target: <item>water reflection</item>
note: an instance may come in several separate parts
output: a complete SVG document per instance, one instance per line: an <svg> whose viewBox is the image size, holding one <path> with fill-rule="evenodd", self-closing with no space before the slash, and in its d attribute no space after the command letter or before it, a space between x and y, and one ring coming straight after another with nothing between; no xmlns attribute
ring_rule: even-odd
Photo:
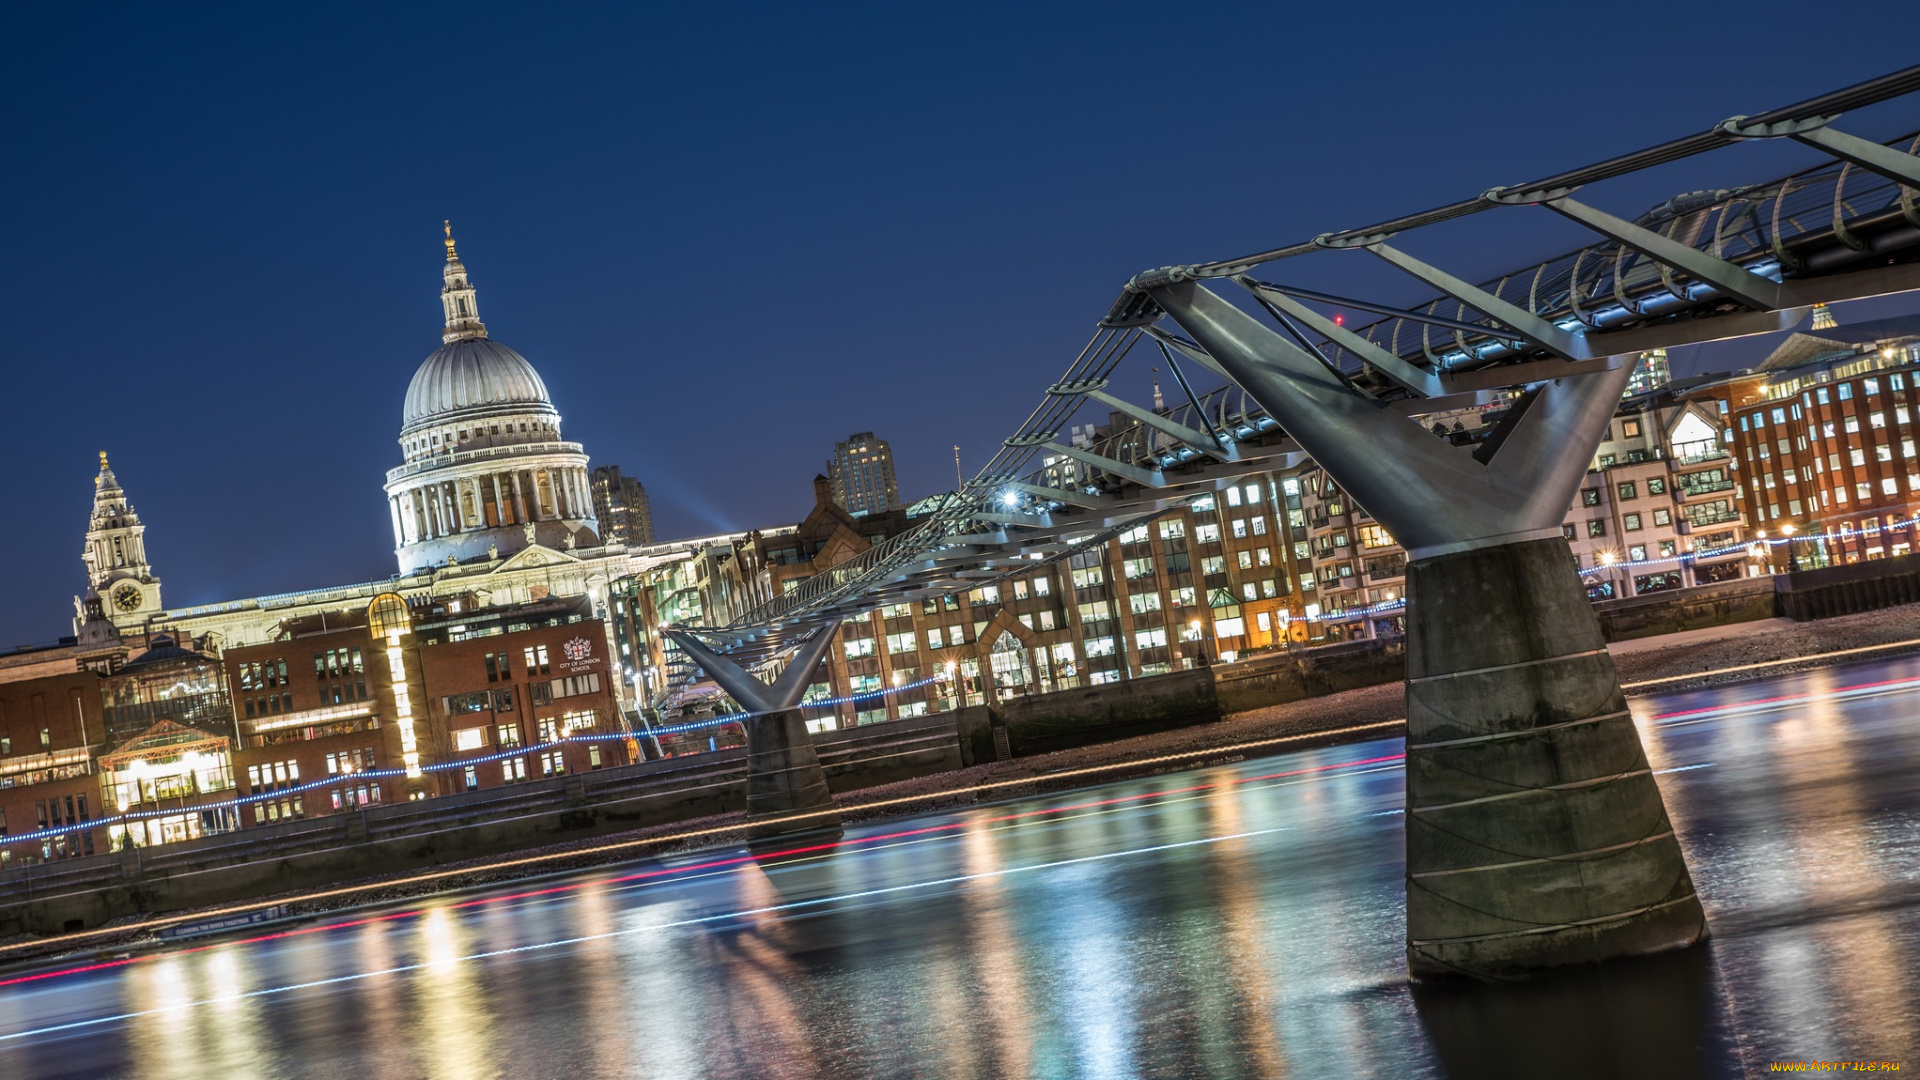
<svg viewBox="0 0 1920 1080"><path fill-rule="evenodd" d="M1213 882L1221 926L1219 966L1233 990L1230 1009L1214 1012L1203 1030L1234 1033L1243 1041L1246 1072L1209 1047L1203 1058L1210 1076L1248 1075L1279 1078L1289 1076L1277 1026L1279 1000L1276 988L1285 978L1267 951L1265 941L1267 930L1250 839L1246 837L1245 792L1225 785L1215 790L1207 800L1213 836L1230 837L1217 848L1219 863Z"/></svg>
<svg viewBox="0 0 1920 1080"><path fill-rule="evenodd" d="M734 906L742 913L738 919L711 929L704 936L708 973L725 1016L723 1059L732 1068L721 1075L751 1075L757 1065L771 1078L805 1077L817 1074L813 1043L790 992L802 981L789 953L792 944L790 925L776 912L764 910L786 902L766 871L759 863L748 863L732 872Z"/></svg>
<svg viewBox="0 0 1920 1080"><path fill-rule="evenodd" d="M481 983L482 970L479 964L461 959L471 950L474 939L464 921L443 905L428 910L415 927L423 972L412 973L411 1038L420 1075L435 1080L488 1080L505 1075L511 1061L509 1048L496 1043L493 1010L489 995Z"/></svg>
<svg viewBox="0 0 1920 1080"><path fill-rule="evenodd" d="M1004 879L998 876L1004 868L997 833L976 814L961 836L961 863L964 873L975 876L977 883L963 892L967 939L976 943L974 980L980 991L971 1003L985 1030L981 1039L987 1060L979 1073L1022 1080L1033 1075L1030 1021L1032 1014L1020 937Z"/></svg>
<svg viewBox="0 0 1920 1080"><path fill-rule="evenodd" d="M1511 985L1414 989L1414 999L1422 1021L1451 1080L1531 1080L1549 1074L1559 1080L1638 1078L1645 1080L1695 1080L1746 1075L1747 1067L1726 1023L1727 1010L1717 996L1711 948L1697 948L1662 957L1604 965Z"/></svg>
<svg viewBox="0 0 1920 1080"><path fill-rule="evenodd" d="M1920 668L1918 658L1860 672L1821 673L1637 707L1649 754L1660 781L1714 926L1712 946L1676 956L1571 972L1519 986L1413 991L1404 980L1400 773L1390 764L1348 767L1399 750L1393 741L1329 749L852 831L834 852L617 881L605 871L556 888L520 886L330 932L194 952L0 994L0 1073L10 1080L46 1075L337 1077L974 1078L1393 1076L1731 1076L1781 1058L1914 1058L1920 942L1920 692L1831 696L1837 689ZM77 1018L136 1014L74 1035L50 1031ZM1799 694L1791 705L1720 707ZM1671 724L1662 711L1718 708Z"/></svg>

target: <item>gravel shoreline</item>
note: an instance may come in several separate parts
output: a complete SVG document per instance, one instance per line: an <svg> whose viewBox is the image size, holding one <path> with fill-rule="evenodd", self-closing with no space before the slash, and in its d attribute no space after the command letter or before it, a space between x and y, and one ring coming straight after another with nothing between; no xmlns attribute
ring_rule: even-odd
<svg viewBox="0 0 1920 1080"><path fill-rule="evenodd" d="M1238 713L1214 723L1004 762L997 762L847 793L838 797L844 822L857 823L967 806L1122 779L1220 765L1250 757L1399 735L1404 689L1396 682ZM1901 643L1901 647L1862 654L1869 659L1920 652L1920 604L1806 623L1778 621L1615 644L1615 662L1624 683L1671 679L1648 691L1663 693L1769 677L1849 661L1852 657L1824 658L1815 654ZM592 867L715 849L736 850L742 840L738 813L651 827L442 866L406 875L340 882L339 895L289 905L289 918L304 920L342 910L387 904L481 885L568 874ZM150 931L131 928L123 935L95 935L82 942L20 937L0 942L0 964L32 963L57 957L115 955L156 943ZM207 911L270 906L286 897L265 896ZM1789 661L1755 670L1723 672L1721 668ZM168 921L191 920L201 913L189 911L167 914ZM153 917L135 915L120 922L147 922Z"/></svg>

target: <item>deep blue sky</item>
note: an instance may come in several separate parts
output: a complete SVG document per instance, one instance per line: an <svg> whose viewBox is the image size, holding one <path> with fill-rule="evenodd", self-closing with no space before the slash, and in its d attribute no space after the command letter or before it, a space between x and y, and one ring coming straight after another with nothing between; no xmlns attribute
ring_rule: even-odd
<svg viewBox="0 0 1920 1080"><path fill-rule="evenodd" d="M834 439L869 428L894 442L908 498L951 486L954 442L972 472L1058 375L1128 275L1149 266L1238 254L1529 179L1913 62L1909 4L1670 6L1517 5L1440 15L1438 5L1105 5L680 6L584 14L467 4L409 7L12 5L0 25L0 232L9 481L0 548L0 646L66 634L97 450L106 448L148 527L148 549L173 605L388 576L394 568L382 492L408 377L439 339L439 221L452 218L490 330L540 367L573 439L647 483L663 538L795 520ZM1671 191L1765 178L1807 158L1782 147L1740 148L1703 173L1682 167L1595 200L1631 215ZM1423 251L1459 238L1456 268L1485 271L1566 245L1570 235L1516 210L1490 233L1435 233ZM1861 116L1867 134L1917 125L1913 107ZM1352 264L1290 272L1297 283L1350 284Z"/></svg>

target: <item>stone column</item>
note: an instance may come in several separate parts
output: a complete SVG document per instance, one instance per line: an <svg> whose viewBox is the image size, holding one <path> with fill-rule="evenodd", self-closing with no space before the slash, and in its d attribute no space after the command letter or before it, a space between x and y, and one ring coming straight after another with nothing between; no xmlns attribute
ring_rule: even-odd
<svg viewBox="0 0 1920 1080"><path fill-rule="evenodd" d="M1681 948L1706 936L1704 916L1600 630L1564 539L1551 538L1416 559L1407 571L1407 852L1408 960L1414 977L1501 976L1536 968Z"/></svg>
<svg viewBox="0 0 1920 1080"><path fill-rule="evenodd" d="M508 473L513 493L513 499L517 521L521 523L537 520L527 512L527 501L523 493L520 478L522 474L517 471Z"/></svg>
<svg viewBox="0 0 1920 1080"><path fill-rule="evenodd" d="M755 717L746 724L748 764L747 813L749 840L839 828L838 812L802 712L795 707Z"/></svg>

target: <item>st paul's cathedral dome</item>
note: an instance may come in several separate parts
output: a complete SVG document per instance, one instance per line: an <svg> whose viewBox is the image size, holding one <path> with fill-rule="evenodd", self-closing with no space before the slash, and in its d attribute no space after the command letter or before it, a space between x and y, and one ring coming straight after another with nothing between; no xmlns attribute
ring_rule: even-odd
<svg viewBox="0 0 1920 1080"><path fill-rule="evenodd" d="M405 397L400 441L405 464L388 472L386 487L402 575L441 565L505 557L534 543L558 549L600 544L588 473L588 458L580 444L561 441L561 419L538 372L522 354L491 339L478 316L475 292L447 227L442 303L446 320L442 346L427 357L414 374Z"/></svg>

